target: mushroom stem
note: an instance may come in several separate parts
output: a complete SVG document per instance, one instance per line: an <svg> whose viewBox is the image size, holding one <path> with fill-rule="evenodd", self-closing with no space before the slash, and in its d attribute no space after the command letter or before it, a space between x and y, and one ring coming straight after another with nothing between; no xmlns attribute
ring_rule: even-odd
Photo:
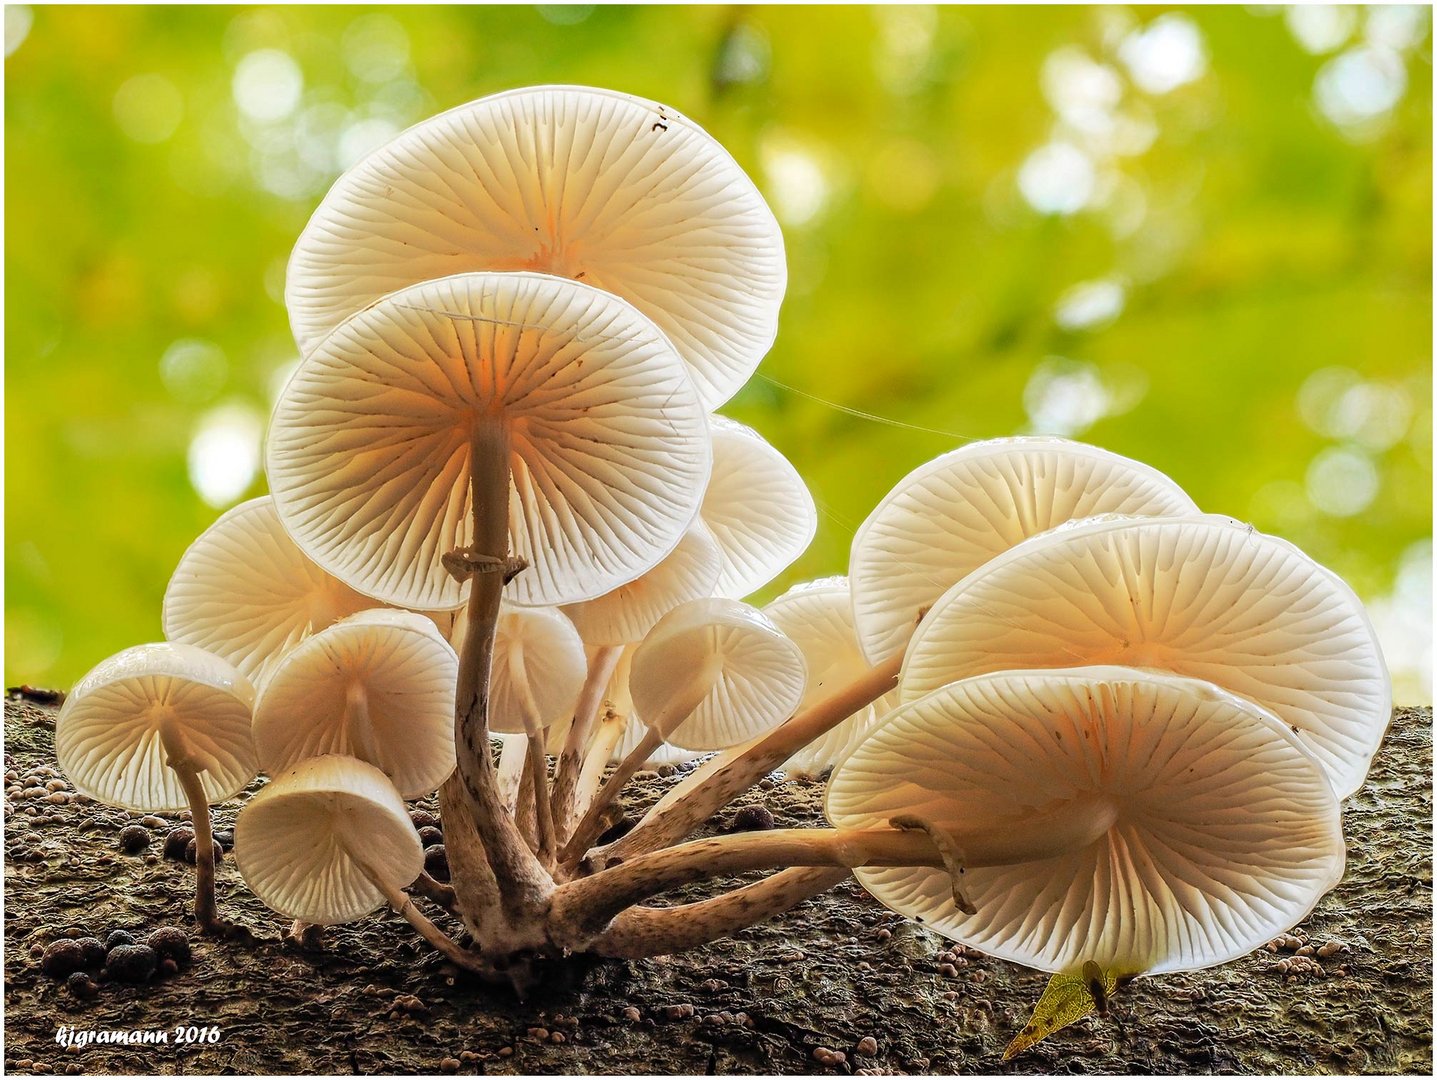
<svg viewBox="0 0 1437 1080"><path fill-rule="evenodd" d="M528 749L527 758L531 782L528 786L532 796L537 822L537 838L538 844L536 853L545 866L552 867L555 862L557 843L548 786L548 767L542 730L532 729L527 734Z"/></svg>
<svg viewBox="0 0 1437 1080"><path fill-rule="evenodd" d="M717 756L710 765L690 775L657 802L631 832L590 856L598 867L655 850L688 834L705 820L780 765L795 752L895 687L902 662L901 654L871 668L758 739Z"/></svg>
<svg viewBox="0 0 1437 1080"><path fill-rule="evenodd" d="M586 751L575 794L574 809L577 814L585 813L599 789L610 757L623 738L629 719L626 715L609 711L602 722L598 731Z"/></svg>
<svg viewBox="0 0 1437 1080"><path fill-rule="evenodd" d="M604 929L609 920L628 907L673 888L698 880L750 871L805 866L865 867L933 867L961 873L963 869L1008 865L1051 858L1087 846L1106 834L1118 815L1114 802L1103 795L1056 800L1045 809L1010 818L945 831L950 847L942 851L926 831L910 829L793 829L705 838L638 857L559 887L553 898L554 922L567 931L577 927L578 938L563 941L572 949Z"/></svg>
<svg viewBox="0 0 1437 1080"><path fill-rule="evenodd" d="M362 682L356 680L350 683L346 690L345 720L346 732L358 758L377 765L379 761L368 704L368 694Z"/></svg>
<svg viewBox="0 0 1437 1080"><path fill-rule="evenodd" d="M439 952L462 969L481 974L488 974L488 968L479 957L462 948L417 909L411 897L398 886L386 879L369 864L346 846L345 851L367 878L383 895L392 908L408 921L413 928Z"/></svg>
<svg viewBox="0 0 1437 1080"><path fill-rule="evenodd" d="M520 784L525 771L528 748L527 740L513 738L504 740L500 754L497 769L497 780L500 796L509 814L516 813Z"/></svg>
<svg viewBox="0 0 1437 1080"><path fill-rule="evenodd" d="M219 918L216 905L214 847L208 800L191 756L189 744L172 717L167 716L159 724L159 734L169 767L175 772L189 803L196 847L196 883L195 918L205 932L227 934L232 927Z"/></svg>
<svg viewBox="0 0 1437 1080"><path fill-rule="evenodd" d="M777 872L764 880L704 901L664 908L633 907L620 913L603 933L589 945L590 953L614 958L637 959L677 953L712 942L787 911L803 901L826 891L851 875L847 867L797 867Z"/></svg>
<svg viewBox="0 0 1437 1080"><path fill-rule="evenodd" d="M509 558L508 530L510 475L510 451L507 427L493 417L476 417L472 428L469 465L473 538L471 547L452 561L462 563L470 584L467 631L460 657L456 698L456 742L457 772L488 862L499 887L501 902L512 917L522 922L541 910L554 882L526 844L501 800L490 751L488 716L494 637Z"/></svg>
<svg viewBox="0 0 1437 1080"><path fill-rule="evenodd" d="M663 736L651 726L640 742L621 762L593 800L559 855L561 864L579 858L602 832L603 813L614 801L625 784L663 742Z"/></svg>
<svg viewBox="0 0 1437 1080"><path fill-rule="evenodd" d="M554 821L561 835L567 835L574 818L576 790L593 724L604 699L605 693L623 652L623 646L605 646L596 650L590 660L588 670L556 768L552 800Z"/></svg>

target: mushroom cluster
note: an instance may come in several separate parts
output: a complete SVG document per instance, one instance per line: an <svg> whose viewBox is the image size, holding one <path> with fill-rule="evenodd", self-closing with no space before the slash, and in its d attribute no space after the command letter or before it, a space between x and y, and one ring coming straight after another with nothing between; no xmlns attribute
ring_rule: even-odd
<svg viewBox="0 0 1437 1080"><path fill-rule="evenodd" d="M816 531L815 504L796 470L756 432L717 415L773 343L786 277L781 233L757 189L718 143L674 109L619 93L578 87L533 87L475 101L413 127L344 174L317 208L290 259L285 301L303 358L276 405L265 451L270 494L229 510L184 553L164 600L165 641L102 662L69 696L58 720L57 754L78 790L136 810L191 809L198 847L199 923L223 932L215 907L207 809L268 775L237 816L234 859L248 886L275 912L313 927L361 918L388 904L459 967L524 989L543 966L574 952L642 958L702 944L785 910L852 874L882 903L974 948L1057 973L1098 972L1097 983L1227 961L1294 925L1340 877L1344 857L1337 801L1359 787L1390 716L1390 691L1372 630L1351 590L1289 545L1200 510L1162 473L1098 448L1050 438L993 439L945 454L899 482L856 534L848 575L799 585L761 610L743 602L801 555ZM777 768L817 776L828 770L828 828L764 830L691 840L710 815ZM646 762L710 753L624 834L604 843L629 781ZM699 902L658 908L646 902L684 883L755 871L769 875ZM438 792L444 859L431 859L406 802Z"/></svg>

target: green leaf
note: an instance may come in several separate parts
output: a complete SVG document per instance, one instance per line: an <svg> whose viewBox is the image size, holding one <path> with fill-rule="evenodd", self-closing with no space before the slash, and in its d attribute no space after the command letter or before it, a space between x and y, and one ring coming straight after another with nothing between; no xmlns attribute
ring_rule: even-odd
<svg viewBox="0 0 1437 1080"><path fill-rule="evenodd" d="M1110 972L1104 972L1094 961L1087 961L1081 973L1056 974L1052 977L1037 1003L1027 1024L1006 1048L1002 1059L1006 1062L1056 1032L1095 1011L1106 1014L1108 1000L1117 988L1117 976Z"/></svg>

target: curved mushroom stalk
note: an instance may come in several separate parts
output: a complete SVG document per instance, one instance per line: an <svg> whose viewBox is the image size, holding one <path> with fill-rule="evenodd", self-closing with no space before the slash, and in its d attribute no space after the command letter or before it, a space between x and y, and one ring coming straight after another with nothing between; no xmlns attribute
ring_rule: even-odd
<svg viewBox="0 0 1437 1080"><path fill-rule="evenodd" d="M215 867L209 806L237 795L259 772L250 731L255 692L247 679L223 659L189 644L165 643L133 647L99 664L67 696L56 722L57 761L77 790L101 802L146 812L164 812L189 807L196 840L196 919L204 931L227 934L248 934L219 918L215 895Z"/></svg>
<svg viewBox="0 0 1437 1080"><path fill-rule="evenodd" d="M602 831L603 813L637 770L665 740L693 750L713 749L741 742L777 724L792 712L803 694L806 674L801 651L757 610L732 599L707 598L679 605L657 622L634 652L627 685L637 716L647 724L647 734L617 768L587 810L562 852L561 863L577 862Z"/></svg>

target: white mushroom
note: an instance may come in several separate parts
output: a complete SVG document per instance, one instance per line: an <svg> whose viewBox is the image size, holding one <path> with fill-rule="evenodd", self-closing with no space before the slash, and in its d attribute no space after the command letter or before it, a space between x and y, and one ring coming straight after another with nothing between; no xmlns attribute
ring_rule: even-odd
<svg viewBox="0 0 1437 1080"><path fill-rule="evenodd" d="M1328 771L1340 798L1359 788L1391 717L1391 687L1375 634L1359 600L1343 582L1291 545L1224 517L1202 515L1185 518L1118 519L1072 524L1011 549L946 593L922 622L909 648L898 691L907 702L950 682L989 671L1111 663L1166 670L1216 683L1265 707L1299 732Z"/></svg>
<svg viewBox="0 0 1437 1080"><path fill-rule="evenodd" d="M1175 483L1151 467L1092 446L1052 437L1019 437L974 443L925 463L900 481L867 518L854 537L849 572L857 631L866 656L875 663L902 653L920 613L955 583L1016 543L1070 520L1111 513L1138 515L1191 514L1198 508Z"/></svg>
<svg viewBox="0 0 1437 1080"><path fill-rule="evenodd" d="M287 268L286 303L300 348L307 354L341 321L385 295L425 280L476 270L532 270L573 278L623 297L656 323L688 362L706 408L717 408L747 379L773 341L786 278L781 231L758 191L729 154L693 122L665 106L633 96L585 87L541 86L506 92L463 105L411 128L352 167L330 190L299 239Z"/></svg>
<svg viewBox="0 0 1437 1080"><path fill-rule="evenodd" d="M304 640L287 655L264 688L255 709L253 733L262 768L273 777L309 757L347 754L377 767L387 775L404 799L420 798L435 791L455 768L453 724L458 657L429 620L415 613L376 609L355 614Z"/></svg>
<svg viewBox="0 0 1437 1080"><path fill-rule="evenodd" d="M230 928L217 917L214 889L214 859L209 806L236 796L259 771L250 730L254 691L249 681L225 660L192 645L169 642L132 647L102 662L70 690L56 720L55 747L58 764L79 792L107 804L151 813L190 808L196 840L196 918L205 930L224 931Z"/></svg>
<svg viewBox="0 0 1437 1080"><path fill-rule="evenodd" d="M763 608L763 612L802 651L808 673L805 694L798 708L805 708L827 695L867 665L855 635L848 581L840 576L798 584ZM888 695L855 711L852 716L794 754L783 766L785 772L816 777L837 762L852 743L875 724L893 705Z"/></svg>
<svg viewBox="0 0 1437 1080"><path fill-rule="evenodd" d="M751 428L715 414L710 419L713 442L713 469L699 515L717 543L723 562L713 595L740 598L760 589L798 558L813 540L818 518L812 495L791 463Z"/></svg>
<svg viewBox="0 0 1437 1080"><path fill-rule="evenodd" d="M510 599L526 604L573 603L600 595L652 568L675 546L697 510L711 462L705 416L682 365L661 333L629 305L585 285L537 274L470 274L419 284L377 302L350 319L311 351L285 389L274 414L267 450L268 473L281 522L311 558L350 585L391 603L414 608L451 608L463 601L464 587L442 564L447 553L477 545L473 559L502 558L487 547L505 545L528 565L509 588ZM474 536L475 510L486 537Z"/></svg>
<svg viewBox="0 0 1437 1080"><path fill-rule="evenodd" d="M400 795L380 769L347 756L327 755L305 759L275 778L239 812L235 829L235 859L246 882L266 905L285 916L316 925L331 925L356 920L388 902L400 910L405 903L401 890L419 876L424 864L423 848Z"/></svg>
<svg viewBox="0 0 1437 1080"><path fill-rule="evenodd" d="M624 645L639 642L662 616L682 603L712 595L723 563L720 550L704 523L697 521L689 527L673 551L649 571L597 598L564 608L564 612L572 621L584 643L589 646Z"/></svg>
<svg viewBox="0 0 1437 1080"><path fill-rule="evenodd" d="M345 585L306 557L281 526L271 498L266 495L244 502L225 512L189 546L179 563L164 594L163 623L166 639L198 646L227 659L257 686L262 686L283 655L307 635L349 615L374 607L377 601Z"/></svg>
<svg viewBox="0 0 1437 1080"><path fill-rule="evenodd" d="M1089 961L1116 977L1208 967L1242 956L1302 919L1342 875L1344 856L1339 807L1319 763L1283 722L1244 699L1195 680L1110 666L1056 671L1004 672L950 684L898 710L852 749L828 782L827 812L834 825L850 830L900 822L927 829L945 853L948 870L863 868L855 872L865 888L887 906L977 950L1045 971L1077 972Z"/></svg>

